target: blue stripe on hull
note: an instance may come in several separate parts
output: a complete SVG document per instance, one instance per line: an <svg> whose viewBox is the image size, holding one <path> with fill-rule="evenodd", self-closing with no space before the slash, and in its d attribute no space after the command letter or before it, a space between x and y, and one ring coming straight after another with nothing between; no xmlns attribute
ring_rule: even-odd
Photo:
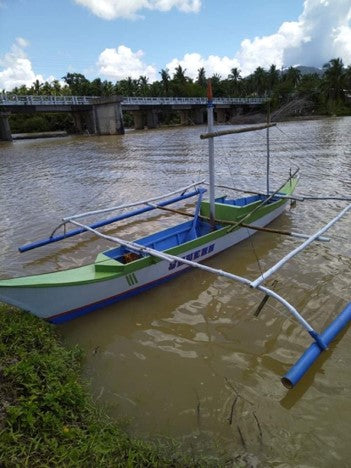
<svg viewBox="0 0 351 468"><path fill-rule="evenodd" d="M46 319L48 322L56 324L61 324L89 313L101 308L131 297L160 285L187 271L191 269L191 267L189 267L180 271L164 277L136 288L129 291L103 300L95 303L90 304L80 308L69 311L63 313Z"/></svg>

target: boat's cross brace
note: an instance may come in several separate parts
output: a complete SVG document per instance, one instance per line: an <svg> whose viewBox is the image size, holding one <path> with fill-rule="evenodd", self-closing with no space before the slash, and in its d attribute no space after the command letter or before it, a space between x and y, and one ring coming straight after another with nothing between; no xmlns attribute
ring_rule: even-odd
<svg viewBox="0 0 351 468"><path fill-rule="evenodd" d="M279 269L296 255L303 250L308 246L314 241L316 240L325 232L344 216L347 212L351 210L351 204L349 204L334 218L322 228L318 231L312 235L304 242L299 246L290 252L278 262L265 272L260 275L257 279L251 282L252 287L256 288L272 275L274 273L279 270Z"/></svg>
<svg viewBox="0 0 351 468"><path fill-rule="evenodd" d="M332 226L351 209L351 204L345 208L332 220L321 229L306 240L302 245L295 249L287 255L279 262L256 280L252 281L244 277L240 276L174 255L116 237L104 234L89 226L81 223L73 219L66 220L85 230L92 232L98 236L113 242L117 243L142 254L146 254L158 259L167 261L171 263L175 261L216 275L221 276L259 290L263 292L266 296L273 298L285 307L290 313L310 335L314 341L300 358L282 378L282 383L288 388L292 388L303 376L312 365L321 353L328 347L330 343L351 320L351 304L349 304L320 335L301 315L292 304L275 292L261 284L266 279L276 271L295 255L309 245Z"/></svg>
<svg viewBox="0 0 351 468"><path fill-rule="evenodd" d="M88 231L92 232L98 236L107 240L117 243L135 251L152 256L159 259L168 261L170 263L176 261L183 264L206 271L215 275L224 277L251 287L252 285L251 281L244 277L205 265L177 256L167 253L145 246L110 235L104 234L89 226L81 223L71 218L70 222ZM273 291L266 287L259 284L256 289L275 299L283 305L307 331L309 334L314 333L318 335L311 326L288 301Z"/></svg>

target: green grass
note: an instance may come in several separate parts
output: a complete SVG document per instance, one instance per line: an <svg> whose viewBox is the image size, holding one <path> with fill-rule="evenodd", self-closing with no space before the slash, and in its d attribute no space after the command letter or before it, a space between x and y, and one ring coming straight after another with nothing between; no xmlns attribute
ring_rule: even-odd
<svg viewBox="0 0 351 468"><path fill-rule="evenodd" d="M68 349L60 344L53 327L28 314L7 306L0 305L0 466L67 466L132 467L136 466L151 467L203 466L208 465L204 460L196 462L179 455L179 450L174 443L156 442L152 443L133 439L114 421L110 420L104 411L95 407L80 380L80 370L82 354L78 348Z"/></svg>

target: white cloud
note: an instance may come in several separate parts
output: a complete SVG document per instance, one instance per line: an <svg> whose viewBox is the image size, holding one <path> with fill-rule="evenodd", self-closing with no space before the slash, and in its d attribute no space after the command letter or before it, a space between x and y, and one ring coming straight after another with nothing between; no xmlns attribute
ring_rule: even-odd
<svg viewBox="0 0 351 468"><path fill-rule="evenodd" d="M89 9L94 14L106 20L110 20L121 17L121 18L134 19L138 17L137 12L144 9L164 11L163 12L176 8L185 13L198 12L201 7L201 0L75 0L76 3Z"/></svg>
<svg viewBox="0 0 351 468"><path fill-rule="evenodd" d="M110 79L120 80L129 77L136 79L142 75L147 76L150 81L155 81L157 78L157 70L151 65L147 65L142 61L143 51L141 50L134 52L129 48L121 44L118 48L106 48L99 56L97 66L98 64L100 74Z"/></svg>
<svg viewBox="0 0 351 468"><path fill-rule="evenodd" d="M297 22L286 22L282 24L277 32L269 36L257 37L252 40L246 39L242 42L240 50L236 55L241 64L244 75L250 73L258 66L269 67L273 62L278 68L292 66L299 64L320 67L332 58L341 57L346 65L351 63L351 5L350 0L305 0L303 12Z"/></svg>
<svg viewBox="0 0 351 468"><path fill-rule="evenodd" d="M24 50L29 44L24 38L19 37L11 47L10 51L0 58L0 66L3 70L0 70L0 89L4 89L10 91L17 86L25 85L29 87L35 80L44 81L43 76L39 74L35 74L33 70L31 61L28 58Z"/></svg>
<svg viewBox="0 0 351 468"><path fill-rule="evenodd" d="M166 65L172 71L179 65L186 69L186 74L193 79L196 75L198 68L204 67L209 76L214 73L218 73L224 76L228 75L231 68L236 67L240 69L243 77L250 74L259 66L267 68L274 63L278 68L299 65L304 65L320 67L331 59L341 57L346 65L351 64L351 0L305 0L303 13L299 16L298 21L282 23L277 32L272 35L243 40L240 49L230 57L210 56L206 58L196 53L186 53L182 59L175 58Z"/></svg>
<svg viewBox="0 0 351 468"><path fill-rule="evenodd" d="M186 70L185 75L193 79L197 77L199 68L205 68L207 76L211 76L214 74L219 74L225 79L233 67L239 67L239 63L236 58L222 57L211 55L206 58L197 53L188 53L181 59L175 58L165 66L169 69L171 76L174 72L176 67L180 66Z"/></svg>

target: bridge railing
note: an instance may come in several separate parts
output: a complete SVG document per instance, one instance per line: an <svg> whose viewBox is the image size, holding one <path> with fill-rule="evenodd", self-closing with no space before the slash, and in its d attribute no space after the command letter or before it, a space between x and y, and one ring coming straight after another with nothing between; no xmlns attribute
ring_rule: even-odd
<svg viewBox="0 0 351 468"><path fill-rule="evenodd" d="M91 105L96 97L92 96L56 96L34 95L16 95L7 93L5 94L0 94L0 106L17 106L15 105L25 106L38 105L43 106L48 105L52 106L59 105ZM138 105L145 106L180 105L201 105L205 106L208 100L204 97L123 97L122 106ZM213 98L214 104L238 105L242 104L255 105L265 103L269 98L253 97L247 98Z"/></svg>
<svg viewBox="0 0 351 468"><path fill-rule="evenodd" d="M94 97L88 96L62 96L40 95L26 95L0 94L0 105L6 106L25 105L51 105L49 106L58 105L91 105Z"/></svg>
<svg viewBox="0 0 351 468"><path fill-rule="evenodd" d="M207 98L203 97L144 97L124 97L122 102L122 106L125 105L193 105L207 105ZM261 104L267 101L268 98L251 97L249 98L214 98L213 101L214 104Z"/></svg>

